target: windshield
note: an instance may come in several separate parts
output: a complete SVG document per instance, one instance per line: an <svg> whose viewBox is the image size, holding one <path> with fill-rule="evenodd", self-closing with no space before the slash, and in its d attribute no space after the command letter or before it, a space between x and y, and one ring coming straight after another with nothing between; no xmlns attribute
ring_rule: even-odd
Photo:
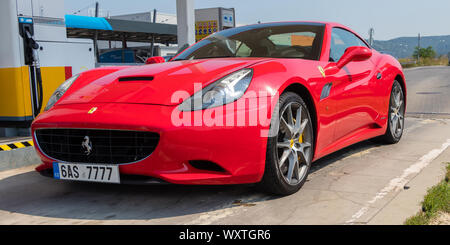
<svg viewBox="0 0 450 245"><path fill-rule="evenodd" d="M259 57L282 58L295 58L315 60L319 60L321 50L324 30L325 26L321 24L278 23L239 27L218 32L202 40L180 54L173 60L183 60L230 57Z"/></svg>

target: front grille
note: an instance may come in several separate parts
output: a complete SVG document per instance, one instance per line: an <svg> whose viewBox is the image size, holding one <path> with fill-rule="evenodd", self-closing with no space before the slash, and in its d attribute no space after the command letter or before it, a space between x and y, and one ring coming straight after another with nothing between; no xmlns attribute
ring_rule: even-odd
<svg viewBox="0 0 450 245"><path fill-rule="evenodd" d="M124 164L139 161L149 156L155 149L159 141L159 137L158 133L135 131L105 130L81 129L40 129L35 131L37 143L42 151L48 156L57 160L72 163L112 164Z"/></svg>

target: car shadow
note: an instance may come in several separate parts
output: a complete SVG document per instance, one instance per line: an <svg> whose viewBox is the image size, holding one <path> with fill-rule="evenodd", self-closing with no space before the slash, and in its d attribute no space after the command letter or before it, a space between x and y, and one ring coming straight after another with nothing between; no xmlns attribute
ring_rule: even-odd
<svg viewBox="0 0 450 245"><path fill-rule="evenodd" d="M310 173L312 173L316 172L325 167L331 164L335 164L336 162L354 154L355 154L366 151L366 150L371 149L382 146L382 144L378 143L373 140L367 140L347 147L331 154L324 157L314 162L311 167Z"/></svg>
<svg viewBox="0 0 450 245"><path fill-rule="evenodd" d="M35 172L28 172L0 180L0 210L15 213L52 218L91 220L149 220L162 218L179 217L187 215L208 212L240 206L252 206L263 200L266 200L277 197L268 195L259 191L252 185L208 186L191 186L169 185L148 186L130 185L118 185L60 181L44 177Z"/></svg>
<svg viewBox="0 0 450 245"><path fill-rule="evenodd" d="M176 222L189 223L192 218L187 215L218 211L240 206L252 207L257 206L260 202L273 199L284 198L279 196L269 195L259 190L253 185L207 186L191 186L169 185L152 186L118 185L60 181L43 177L35 172L27 172L0 180L0 210L15 213L42 217L84 220L152 220L164 218L178 218ZM351 154L363 151L377 145L367 141L352 146L321 159L313 164L312 172L317 171ZM294 195L302 195L301 191Z"/></svg>

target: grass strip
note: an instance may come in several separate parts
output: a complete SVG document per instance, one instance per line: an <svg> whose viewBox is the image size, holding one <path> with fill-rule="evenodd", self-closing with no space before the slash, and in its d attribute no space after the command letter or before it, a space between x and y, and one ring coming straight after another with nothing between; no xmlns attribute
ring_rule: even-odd
<svg viewBox="0 0 450 245"><path fill-rule="evenodd" d="M450 213L450 182L449 184L450 176L450 163L447 163L445 179L437 185L428 190L428 192L424 199L422 203L422 211L414 216L409 218L405 221L405 225L426 225L430 224L433 219L440 213Z"/></svg>

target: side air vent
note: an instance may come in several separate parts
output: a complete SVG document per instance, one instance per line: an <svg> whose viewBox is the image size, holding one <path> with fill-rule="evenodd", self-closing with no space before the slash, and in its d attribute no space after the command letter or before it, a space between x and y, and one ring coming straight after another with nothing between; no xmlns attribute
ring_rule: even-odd
<svg viewBox="0 0 450 245"><path fill-rule="evenodd" d="M202 170L218 172L227 172L227 171L217 164L213 162L209 161L201 160L192 160L188 162L191 166L197 169Z"/></svg>
<svg viewBox="0 0 450 245"><path fill-rule="evenodd" d="M155 78L152 76L138 76L136 77L121 77L119 78L119 82L123 82L140 81L151 81Z"/></svg>

